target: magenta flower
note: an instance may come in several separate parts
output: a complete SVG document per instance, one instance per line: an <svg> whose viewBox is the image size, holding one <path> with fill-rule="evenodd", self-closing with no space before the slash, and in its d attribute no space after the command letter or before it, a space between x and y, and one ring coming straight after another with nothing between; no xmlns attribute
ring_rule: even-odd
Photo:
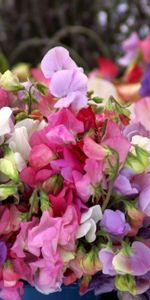
<svg viewBox="0 0 150 300"><path fill-rule="evenodd" d="M74 172L73 170L73 176L74 182L78 196L84 201L87 202L90 197L90 196L95 194L96 190L96 188L100 183L102 179L103 175L103 161L97 161L93 159L87 159L85 165L84 169L86 172L87 173L83 175L81 172L75 170ZM91 155L92 148L86 148L87 153ZM91 139L92 142L95 143L97 150L100 145L97 144ZM94 154L92 154L93 156L91 157L94 157ZM98 155L98 151L97 152L97 156ZM95 149L93 149L94 150L95 152ZM100 155L101 157L101 152Z"/></svg>
<svg viewBox="0 0 150 300"><path fill-rule="evenodd" d="M70 55L68 50L62 47L55 47L47 52L43 59L41 63L41 68L45 78L51 78L54 73L61 70L75 70L79 69L75 62L71 59Z"/></svg>
<svg viewBox="0 0 150 300"><path fill-rule="evenodd" d="M115 236L122 236L126 235L130 228L130 227L126 222L124 213L123 213L119 210L114 211L110 209L106 209L104 212L102 220L100 224L102 228L108 232L109 233Z"/></svg>
<svg viewBox="0 0 150 300"><path fill-rule="evenodd" d="M129 248L129 253L127 254L125 250L122 249L118 254L117 253L113 259L113 266L117 273L122 274L129 274L135 276L139 276L144 275L150 271L150 248L143 243L141 242L135 241L135 243L134 241L130 250Z"/></svg>
<svg viewBox="0 0 150 300"><path fill-rule="evenodd" d="M6 107L10 106L10 101L11 103L10 98L10 94L6 91L4 89L0 88L0 108L5 107L3 106L8 106Z"/></svg>

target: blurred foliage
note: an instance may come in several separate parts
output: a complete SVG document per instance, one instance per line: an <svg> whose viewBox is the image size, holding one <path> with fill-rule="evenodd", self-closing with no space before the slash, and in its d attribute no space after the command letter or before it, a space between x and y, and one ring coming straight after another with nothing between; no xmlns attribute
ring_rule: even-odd
<svg viewBox="0 0 150 300"><path fill-rule="evenodd" d="M114 59L120 54L121 48L121 42L134 30L138 31L141 37L145 36L149 33L150 27L150 0L72 0L0 0L0 56L2 55L6 67L6 62L4 56L8 58L10 65L12 65L19 61L29 62L33 65L38 63L45 52L50 48L56 45L65 45L71 52L76 61L88 70L92 68L96 65L96 60L97 56L101 55L110 57ZM0 62L1 65L1 57Z"/></svg>

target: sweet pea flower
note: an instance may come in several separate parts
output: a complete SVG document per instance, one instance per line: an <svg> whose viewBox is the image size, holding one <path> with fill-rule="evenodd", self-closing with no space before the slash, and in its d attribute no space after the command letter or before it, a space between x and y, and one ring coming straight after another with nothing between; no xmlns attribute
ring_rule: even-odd
<svg viewBox="0 0 150 300"><path fill-rule="evenodd" d="M48 260L41 259L35 262L31 263L30 262L30 266L34 275L34 280L35 288L40 292L46 295L47 295L54 292L61 291L61 286L63 278L63 274L62 270L63 266L62 262L59 260L55 262L55 264Z"/></svg>
<svg viewBox="0 0 150 300"><path fill-rule="evenodd" d="M119 253L115 255L112 262L113 266L117 273L122 274L129 274L135 276L139 276L144 275L150 271L150 259L149 261L150 253L150 248L149 248L143 243L138 241L134 241L136 242L133 242L132 246L129 250L129 252L127 255L126 251L122 249Z"/></svg>
<svg viewBox="0 0 150 300"><path fill-rule="evenodd" d="M119 64L123 66L125 66L129 65L134 58L136 54L137 49L139 48L140 40L137 33L135 32L134 32L123 42L122 46L124 51L125 51L125 55L118 60Z"/></svg>
<svg viewBox="0 0 150 300"><path fill-rule="evenodd" d="M3 265L6 259L7 255L7 248L5 242L1 241L0 242L0 266Z"/></svg>
<svg viewBox="0 0 150 300"><path fill-rule="evenodd" d="M92 290L94 290L94 294L97 296L103 294L103 293L107 293L112 292L115 288L114 281L114 277L112 276L106 275L101 272L98 272L98 273L94 275L90 283L89 287L89 291Z"/></svg>
<svg viewBox="0 0 150 300"><path fill-rule="evenodd" d="M20 212L15 205L9 205L11 206L4 205L6 206L0 206L0 220L1 218L0 227L0 235L8 235L10 233L14 232L18 230L20 226Z"/></svg>
<svg viewBox="0 0 150 300"><path fill-rule="evenodd" d="M124 213L123 213L119 210L114 211L110 209L106 209L104 212L100 225L101 225L101 227L109 233L115 236L122 236L126 235L130 228L130 227L126 222Z"/></svg>
<svg viewBox="0 0 150 300"><path fill-rule="evenodd" d="M37 225L38 225L38 220L37 218L33 218L32 221L29 221L21 222L20 226L20 230L13 245L11 249L13 253L17 255L17 257L21 258L25 258L26 256L26 255L25 251L29 251L28 248L28 238L29 230L30 230Z"/></svg>
<svg viewBox="0 0 150 300"><path fill-rule="evenodd" d="M23 171L22 170L26 165L27 161L28 161L31 148L29 140L34 131L36 131L40 130L45 127L45 123L43 120L42 122L35 120L30 119L26 119L24 120L19 122L15 125L14 130L11 135L10 139L8 141L9 147L11 148L15 155L16 164L19 171Z"/></svg>
<svg viewBox="0 0 150 300"><path fill-rule="evenodd" d="M54 47L54 48L48 51L44 57L41 63L41 68L45 78L51 78L54 73L61 70L77 70L79 69L75 62L72 60L69 54L69 51L63 47ZM81 71L83 70L81 69L80 69Z"/></svg>
<svg viewBox="0 0 150 300"><path fill-rule="evenodd" d="M145 129L149 131L150 129L150 97L145 97L141 99L139 100L141 101L136 102L134 108L135 115L136 119L136 121L141 123L144 127Z"/></svg>
<svg viewBox="0 0 150 300"><path fill-rule="evenodd" d="M41 145L34 146L31 151L29 157L29 162L32 167L36 170L40 169L44 167L49 164L51 160L55 159L56 156L55 155L50 148L43 144L39 144Z"/></svg>
<svg viewBox="0 0 150 300"><path fill-rule="evenodd" d="M89 208L88 211L82 214L80 222L80 225L77 232L76 238L78 239L85 236L85 239L90 243L94 242L94 241L96 238L96 225L102 218L102 213L100 205L96 205L94 206Z"/></svg>
<svg viewBox="0 0 150 300"><path fill-rule="evenodd" d="M99 254L99 258L102 264L102 270L103 274L106 274L112 276L116 275L116 272L112 264L113 259L115 255L115 254L111 249L107 248L104 248L100 250Z"/></svg>
<svg viewBox="0 0 150 300"><path fill-rule="evenodd" d="M150 43L150 35L148 35L145 39L140 41L140 45L139 45L141 50L143 54L144 62L148 64L149 62L150 64L150 49L149 51Z"/></svg>
<svg viewBox="0 0 150 300"><path fill-rule="evenodd" d="M139 200L138 205L140 210L146 214L146 215L150 217L150 186L148 186L144 188L141 192L139 196Z"/></svg>
<svg viewBox="0 0 150 300"><path fill-rule="evenodd" d="M124 137L119 127L116 123L111 120L108 120L106 131L101 143L102 146L107 146L113 149L118 153L119 157L119 161L121 164L125 162L127 156L130 148L131 146L130 142Z"/></svg>
<svg viewBox="0 0 150 300"><path fill-rule="evenodd" d="M4 300L21 300L22 297L24 292L23 287L23 282L17 282L16 286L12 287L5 287L0 285L1 290L0 291L0 298Z"/></svg>
<svg viewBox="0 0 150 300"><path fill-rule="evenodd" d="M6 91L4 89L0 88L0 110L2 107L6 107L4 106L9 107L10 105L10 94Z"/></svg>
<svg viewBox="0 0 150 300"><path fill-rule="evenodd" d="M148 68L148 69L145 73L143 78L141 82L141 87L139 92L142 97L145 97L150 96L150 68Z"/></svg>
<svg viewBox="0 0 150 300"><path fill-rule="evenodd" d="M12 130L13 125L11 117L12 115L12 110L8 107L2 107L0 110L0 118L1 122L0 131L0 144L2 144L4 140L4 138L6 134L10 134Z"/></svg>
<svg viewBox="0 0 150 300"><path fill-rule="evenodd" d="M87 89L87 79L86 75L85 75L79 71L75 70L62 70L57 72L56 72L51 79L50 84L50 91L53 96L60 99L55 105L55 107L60 108L67 107L71 106L74 110L78 111L87 105L87 99L86 95Z"/></svg>
<svg viewBox="0 0 150 300"><path fill-rule="evenodd" d="M99 187L100 183L103 177L103 161L97 161L93 159L86 159L84 169L86 172L86 174L82 175L82 173L76 170L72 172L73 177L75 186L76 187L76 191L79 197L85 202L89 199L91 195L95 195L96 197ZM91 151L92 151L92 148L88 147L88 149L86 146L86 150L90 157L91 153L92 153L92 157L94 157L94 155ZM97 154L98 156L98 147L99 145L95 143L96 144L96 148ZM90 141L90 145L91 147L91 143Z"/></svg>

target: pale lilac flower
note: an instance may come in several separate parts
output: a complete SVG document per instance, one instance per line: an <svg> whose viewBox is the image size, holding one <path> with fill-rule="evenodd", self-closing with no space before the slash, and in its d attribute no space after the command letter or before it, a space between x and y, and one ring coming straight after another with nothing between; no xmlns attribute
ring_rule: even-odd
<svg viewBox="0 0 150 300"><path fill-rule="evenodd" d="M109 233L116 236L124 236L128 232L130 228L128 224L126 222L124 213L119 210L114 211L110 209L106 209L104 212L102 220L100 224L102 228L108 232Z"/></svg>
<svg viewBox="0 0 150 300"><path fill-rule="evenodd" d="M79 69L75 62L72 59L69 54L69 51L63 47L56 47L54 48L49 50L44 57L41 63L41 68L45 78L51 78L54 73L61 70L77 70Z"/></svg>
<svg viewBox="0 0 150 300"><path fill-rule="evenodd" d="M99 254L99 258L102 263L102 270L103 274L112 275L110 276L116 275L116 272L112 264L113 259L115 255L115 254L111 249L107 248L104 248L100 250Z"/></svg>
<svg viewBox="0 0 150 300"><path fill-rule="evenodd" d="M87 105L87 99L86 95L87 89L87 78L84 74L77 70L63 70L55 73L52 77L50 82L50 86L49 86L51 94L59 99L61 99L56 102L55 107L59 108L72 106L73 109L78 111L79 110Z"/></svg>
<svg viewBox="0 0 150 300"><path fill-rule="evenodd" d="M144 275L148 272L150 271L150 248L143 243L138 241L134 241L136 242L133 242L131 249L129 249L129 254L126 253L124 249L122 249L118 254L117 253L113 259L113 263L112 261L113 266L117 273L122 274L129 274L135 276L139 276Z"/></svg>

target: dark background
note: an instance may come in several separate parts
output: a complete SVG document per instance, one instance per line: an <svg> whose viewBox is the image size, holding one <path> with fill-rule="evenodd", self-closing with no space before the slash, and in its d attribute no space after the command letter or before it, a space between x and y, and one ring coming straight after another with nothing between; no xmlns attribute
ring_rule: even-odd
<svg viewBox="0 0 150 300"><path fill-rule="evenodd" d="M125 39L132 31L136 30L143 39L150 31L150 0L60 0L0 0L0 56L7 57L10 67L19 61L28 62L32 65L39 63L44 53L51 47L58 45L65 45L71 52L74 58L87 70L91 69L96 66L96 58L100 55L107 56L115 60L121 53L121 41Z"/></svg>

